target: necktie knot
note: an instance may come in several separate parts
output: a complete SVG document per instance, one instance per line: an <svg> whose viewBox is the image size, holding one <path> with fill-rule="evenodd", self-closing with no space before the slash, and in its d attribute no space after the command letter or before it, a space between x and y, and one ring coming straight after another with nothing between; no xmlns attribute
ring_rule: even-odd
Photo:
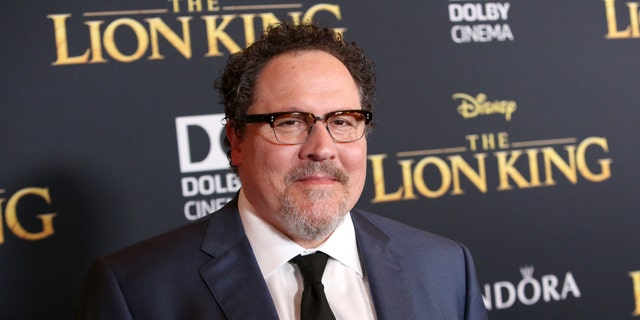
<svg viewBox="0 0 640 320"><path fill-rule="evenodd" d="M304 280L305 285L309 285L317 283L321 283L323 273L327 263L328 259L328 255L322 252L318 251L308 255L299 255L291 260L293 263L297 264Z"/></svg>

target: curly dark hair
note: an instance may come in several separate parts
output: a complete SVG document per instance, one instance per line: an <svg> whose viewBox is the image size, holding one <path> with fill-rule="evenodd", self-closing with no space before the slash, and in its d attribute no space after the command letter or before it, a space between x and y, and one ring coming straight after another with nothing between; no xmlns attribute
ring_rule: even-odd
<svg viewBox="0 0 640 320"><path fill-rule="evenodd" d="M353 78L359 89L362 110L373 111L376 95L374 64L355 43L349 43L344 40L342 35L327 27L321 27L311 23L296 25L283 23L270 26L260 39L241 52L231 55L221 77L215 81L215 88L222 98L221 103L225 106L225 120L235 128L236 132L242 133L246 125L243 119L254 100L256 82L264 66L274 57L286 52L306 50L320 50L331 54L344 64ZM225 136L224 145L228 150L230 146L229 140ZM230 150L226 153L230 159Z"/></svg>

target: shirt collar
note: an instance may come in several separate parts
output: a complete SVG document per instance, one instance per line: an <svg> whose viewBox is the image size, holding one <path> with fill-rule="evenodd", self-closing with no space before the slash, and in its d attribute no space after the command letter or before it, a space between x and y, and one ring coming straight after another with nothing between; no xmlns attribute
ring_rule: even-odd
<svg viewBox="0 0 640 320"><path fill-rule="evenodd" d="M242 188L239 193L238 208L245 233L250 243L262 274L265 278L297 255L321 251L329 255L340 263L351 269L361 277L363 276L362 268L359 259L354 228L350 213L346 214L343 220L329 238L316 249L306 249L300 246L261 218L256 214L255 209L247 199Z"/></svg>

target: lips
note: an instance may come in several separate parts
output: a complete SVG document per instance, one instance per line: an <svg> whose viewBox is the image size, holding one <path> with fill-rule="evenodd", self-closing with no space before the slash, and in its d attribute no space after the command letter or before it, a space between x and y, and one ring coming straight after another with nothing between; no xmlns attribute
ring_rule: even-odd
<svg viewBox="0 0 640 320"><path fill-rule="evenodd" d="M309 175L311 176L306 176L299 179L298 180L298 181L305 182L322 184L333 183L338 181L337 177L325 175Z"/></svg>

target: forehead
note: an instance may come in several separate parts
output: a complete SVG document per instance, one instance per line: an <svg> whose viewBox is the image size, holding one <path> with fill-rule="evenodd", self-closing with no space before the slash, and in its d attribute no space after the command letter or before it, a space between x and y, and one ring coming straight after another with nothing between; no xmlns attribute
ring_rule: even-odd
<svg viewBox="0 0 640 320"><path fill-rule="evenodd" d="M316 50L283 53L271 59L265 66L259 76L256 84L255 101L251 108L253 112L259 113L285 111L327 112L344 109L360 109L359 90L353 78L343 63L333 56L325 52Z"/></svg>

